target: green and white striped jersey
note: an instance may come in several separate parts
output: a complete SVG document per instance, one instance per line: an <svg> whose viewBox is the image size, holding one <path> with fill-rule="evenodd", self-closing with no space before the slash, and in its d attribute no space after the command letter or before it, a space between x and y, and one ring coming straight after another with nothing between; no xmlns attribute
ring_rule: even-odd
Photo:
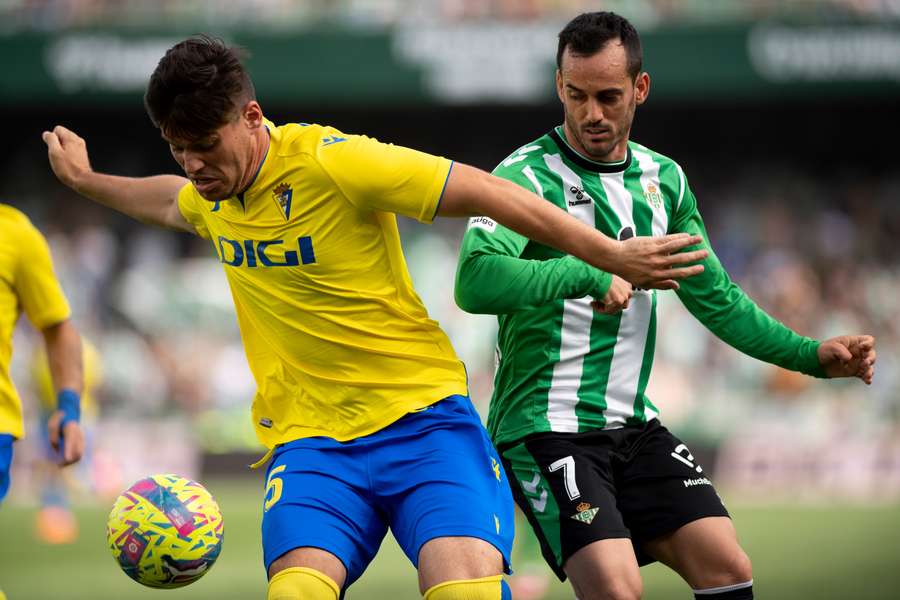
<svg viewBox="0 0 900 600"><path fill-rule="evenodd" d="M556 250L529 240L486 217L473 217L463 240L456 282L456 301L466 311L499 315L496 383L487 424L496 445L508 444L534 432L575 432L638 425L658 416L659 411L645 394L653 362L657 321L655 290L635 290L627 310L613 316L596 313L589 304L605 295L612 277ZM494 174L520 184L610 237L657 236L679 232L707 235L685 175L675 161L631 141L625 161L618 164L597 163L584 158L568 145L560 127L515 151L494 170ZM703 274L682 281L678 295L689 311L721 339L751 356L794 370L823 377L816 354L818 342L798 335L764 313L731 280L705 241L709 253Z"/></svg>

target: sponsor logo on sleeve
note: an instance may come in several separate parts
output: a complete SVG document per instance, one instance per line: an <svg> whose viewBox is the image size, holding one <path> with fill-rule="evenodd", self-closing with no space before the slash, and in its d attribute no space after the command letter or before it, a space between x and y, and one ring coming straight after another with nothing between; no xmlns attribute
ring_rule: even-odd
<svg viewBox="0 0 900 600"><path fill-rule="evenodd" d="M492 233L496 230L497 223L488 217L484 216L478 216L469 218L468 228L480 228Z"/></svg>

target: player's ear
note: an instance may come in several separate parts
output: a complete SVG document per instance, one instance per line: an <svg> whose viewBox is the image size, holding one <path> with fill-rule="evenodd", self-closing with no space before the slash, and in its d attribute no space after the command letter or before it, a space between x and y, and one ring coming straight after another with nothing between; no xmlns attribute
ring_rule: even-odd
<svg viewBox="0 0 900 600"><path fill-rule="evenodd" d="M263 114L259 103L255 100L249 100L244 106L241 112L241 117L252 130L263 125Z"/></svg>
<svg viewBox="0 0 900 600"><path fill-rule="evenodd" d="M635 80L635 100L638 105L643 104L646 100L649 94L650 84L650 78L648 72L643 71L638 74Z"/></svg>
<svg viewBox="0 0 900 600"><path fill-rule="evenodd" d="M564 90L562 77L560 69L556 69L556 88L558 97L561 102L564 102L564 93L563 95Z"/></svg>

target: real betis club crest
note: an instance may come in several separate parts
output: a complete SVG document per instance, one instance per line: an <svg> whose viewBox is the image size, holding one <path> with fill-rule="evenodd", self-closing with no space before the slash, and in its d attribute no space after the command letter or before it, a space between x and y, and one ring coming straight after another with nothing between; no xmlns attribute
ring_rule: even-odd
<svg viewBox="0 0 900 600"><path fill-rule="evenodd" d="M657 186L651 183L647 187L645 193L645 197L649 204L651 204L654 208L659 209L662 204L662 196Z"/></svg>
<svg viewBox="0 0 900 600"><path fill-rule="evenodd" d="M273 197L281 209L284 215L286 220L290 220L290 214L292 199L292 187L287 183L282 182L276 186L273 191Z"/></svg>
<svg viewBox="0 0 900 600"><path fill-rule="evenodd" d="M572 519L582 522L586 524L591 524L600 508L592 508L590 504L585 502L583 502L576 506L577 513L571 516Z"/></svg>

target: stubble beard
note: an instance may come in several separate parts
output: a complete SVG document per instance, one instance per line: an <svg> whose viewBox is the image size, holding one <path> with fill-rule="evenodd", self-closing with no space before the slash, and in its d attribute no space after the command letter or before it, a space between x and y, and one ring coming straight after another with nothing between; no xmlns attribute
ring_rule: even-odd
<svg viewBox="0 0 900 600"><path fill-rule="evenodd" d="M565 115L564 127L568 130L572 137L577 143L576 150L587 158L594 161L600 162L604 162L609 153L611 153L620 139L615 128L609 125L603 125L609 130L613 137L610 141L599 145L592 145L587 142L588 135L575 120L566 108L564 111Z"/></svg>
<svg viewBox="0 0 900 600"><path fill-rule="evenodd" d="M565 118L564 126L578 143L578 151L584 154L587 158L596 162L611 162L609 156L624 139L628 139L634 114L635 106L631 106L626 120L624 129L620 130L617 124L609 123L604 125L609 131L611 135L610 141L599 145L591 145L587 143L588 134L582 130L580 126L573 126L576 122L566 107L564 110Z"/></svg>

